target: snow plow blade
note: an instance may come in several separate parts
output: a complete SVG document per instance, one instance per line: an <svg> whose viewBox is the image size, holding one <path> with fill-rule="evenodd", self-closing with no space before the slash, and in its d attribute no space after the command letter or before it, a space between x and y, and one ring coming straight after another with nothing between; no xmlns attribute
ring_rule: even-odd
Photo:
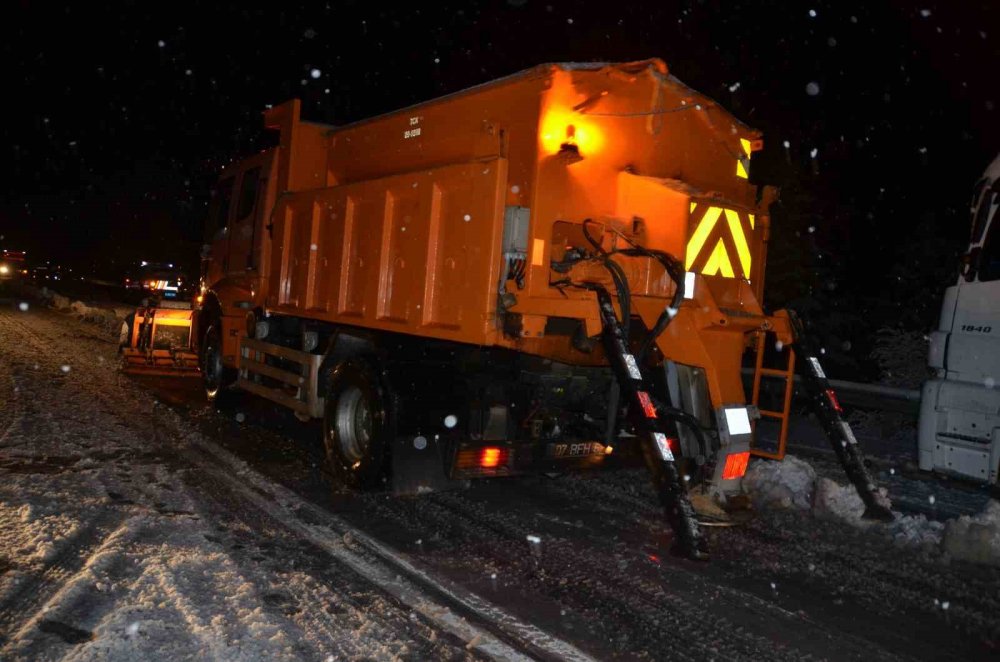
<svg viewBox="0 0 1000 662"><path fill-rule="evenodd" d="M158 307L138 308L131 324L126 323L123 333L121 370L126 374L172 376L200 376L198 357L192 346L192 324L194 312L189 304L162 302Z"/></svg>

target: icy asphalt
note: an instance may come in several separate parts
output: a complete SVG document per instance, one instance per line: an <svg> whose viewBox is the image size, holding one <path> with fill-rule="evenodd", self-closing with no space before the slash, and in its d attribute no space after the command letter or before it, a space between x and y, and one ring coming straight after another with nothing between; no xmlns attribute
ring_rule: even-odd
<svg viewBox="0 0 1000 662"><path fill-rule="evenodd" d="M953 561L919 548L896 548L887 538L793 512L763 512L739 527L709 529L713 560L707 565L677 560L666 553L668 534L642 471L480 482L470 489L403 499L382 494L356 495L333 489L324 470L318 430L250 398L217 412L200 400L197 385L133 380L119 376L114 342L108 335L67 315L7 300L0 307L0 660L267 660L564 658L697 660L712 659L996 659L1000 652L1000 569Z"/></svg>

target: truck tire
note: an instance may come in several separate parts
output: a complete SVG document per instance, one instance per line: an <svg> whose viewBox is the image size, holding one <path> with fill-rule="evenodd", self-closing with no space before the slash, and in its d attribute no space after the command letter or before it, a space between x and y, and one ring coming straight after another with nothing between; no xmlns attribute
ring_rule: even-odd
<svg viewBox="0 0 1000 662"><path fill-rule="evenodd" d="M222 394L226 393L227 389L235 382L237 375L235 370L225 367L222 361L222 345L217 326L213 325L208 327L203 339L201 358L201 367L206 396L210 402L221 404Z"/></svg>
<svg viewBox="0 0 1000 662"><path fill-rule="evenodd" d="M324 407L323 428L324 445L331 470L338 481L352 488L366 491L381 488L385 476L391 442L395 433L395 401L392 393L369 361L353 357L337 365L329 373Z"/></svg>

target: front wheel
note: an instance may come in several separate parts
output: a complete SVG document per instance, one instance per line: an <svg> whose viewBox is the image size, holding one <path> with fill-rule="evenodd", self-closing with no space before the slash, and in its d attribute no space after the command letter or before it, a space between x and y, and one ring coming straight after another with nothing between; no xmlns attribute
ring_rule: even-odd
<svg viewBox="0 0 1000 662"><path fill-rule="evenodd" d="M351 359L336 366L329 374L324 410L323 431L327 460L334 475L340 482L356 489L371 490L380 487L387 467L390 444L394 434L394 402L390 391L369 362L359 359Z"/></svg>
<svg viewBox="0 0 1000 662"><path fill-rule="evenodd" d="M215 402L225 390L235 382L236 377L235 370L224 367L221 338L216 326L212 325L206 331L202 347L201 366L203 381L206 395L209 401Z"/></svg>

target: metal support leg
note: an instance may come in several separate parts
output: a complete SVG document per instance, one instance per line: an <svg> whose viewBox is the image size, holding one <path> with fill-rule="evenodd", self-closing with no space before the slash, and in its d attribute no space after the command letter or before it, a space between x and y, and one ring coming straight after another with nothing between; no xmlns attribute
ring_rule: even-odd
<svg viewBox="0 0 1000 662"><path fill-rule="evenodd" d="M889 500L877 491L877 487L865 467L862 451L848 423L842 416L842 409L817 357L814 345L804 332L800 320L792 313L790 318L796 341L802 355L801 372L809 399L843 468L866 506L864 518L890 521L894 519Z"/></svg>
<svg viewBox="0 0 1000 662"><path fill-rule="evenodd" d="M706 560L708 556L704 539L668 441L667 424L659 419L635 359L630 352L609 293L601 286L591 285L597 295L603 327L602 339L609 362L616 376L621 395L629 405L629 416L641 441L643 454L668 521L676 536L676 551L690 559Z"/></svg>

